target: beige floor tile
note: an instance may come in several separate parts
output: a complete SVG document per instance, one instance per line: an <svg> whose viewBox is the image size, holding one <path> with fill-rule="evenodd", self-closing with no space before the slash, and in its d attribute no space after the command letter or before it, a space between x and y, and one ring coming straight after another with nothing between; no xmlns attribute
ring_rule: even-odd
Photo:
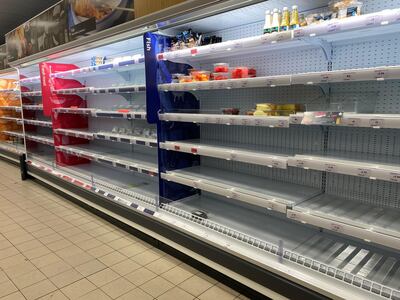
<svg viewBox="0 0 400 300"><path fill-rule="evenodd" d="M21 290L22 289L26 287L28 287L45 279L46 279L46 277L43 273L38 270L35 270L17 277L12 279L13 282L17 288Z"/></svg>
<svg viewBox="0 0 400 300"><path fill-rule="evenodd" d="M146 268L159 275L171 269L177 265L176 261L164 257L150 263L146 265Z"/></svg>
<svg viewBox="0 0 400 300"><path fill-rule="evenodd" d="M87 294L84 295L80 298L78 299L85 300L108 300L112 299L100 289L97 289L92 291ZM140 300L138 299L130 299L133 300Z"/></svg>
<svg viewBox="0 0 400 300"><path fill-rule="evenodd" d="M91 238L91 239L85 241L79 242L75 242L75 246L76 245L81 248L81 249L86 251L100 246L104 244L103 243L99 241L95 238Z"/></svg>
<svg viewBox="0 0 400 300"><path fill-rule="evenodd" d="M0 283L2 283L8 280L7 274L4 272L0 270Z"/></svg>
<svg viewBox="0 0 400 300"><path fill-rule="evenodd" d="M49 244L63 239L63 238L60 234L56 233L53 234L39 238L38 240L42 242L43 244L47 245ZM58 248L57 250L59 250Z"/></svg>
<svg viewBox="0 0 400 300"><path fill-rule="evenodd" d="M111 232L110 230L101 226L97 227L91 230L87 231L88 234L94 237L98 236Z"/></svg>
<svg viewBox="0 0 400 300"><path fill-rule="evenodd" d="M251 299L245 296L240 294L236 299L239 300L251 300Z"/></svg>
<svg viewBox="0 0 400 300"><path fill-rule="evenodd" d="M26 300L22 293L18 291L16 292L11 294L7 296L1 298L1 300Z"/></svg>
<svg viewBox="0 0 400 300"><path fill-rule="evenodd" d="M41 257L45 255L50 254L51 252L48 248L44 246L41 246L27 251L24 251L22 254L30 260Z"/></svg>
<svg viewBox="0 0 400 300"><path fill-rule="evenodd" d="M96 286L89 281L85 278L84 278L72 284L61 289L61 290L66 296L72 300L77 299L86 294L96 289Z"/></svg>
<svg viewBox="0 0 400 300"><path fill-rule="evenodd" d="M31 261L35 266L39 268L61 261L62 259L52 252L48 254L34 259L31 259Z"/></svg>
<svg viewBox="0 0 400 300"><path fill-rule="evenodd" d="M117 300L153 300L154 298L139 288L135 288L137 289L132 290L126 294L123 295L117 298Z"/></svg>
<svg viewBox="0 0 400 300"><path fill-rule="evenodd" d="M41 242L35 239L34 240L28 241L20 244L15 247L21 252L31 250L40 247L44 246L43 245Z"/></svg>
<svg viewBox="0 0 400 300"><path fill-rule="evenodd" d="M1 240L0 243L0 250L14 246L12 244L12 242L11 244L8 240L4 239L5 240Z"/></svg>
<svg viewBox="0 0 400 300"><path fill-rule="evenodd" d="M119 233L113 232L108 232L108 233L98 236L96 236L96 239L102 242L107 244L110 243L110 242L118 239L122 237L121 236Z"/></svg>
<svg viewBox="0 0 400 300"><path fill-rule="evenodd" d="M82 274L81 274L77 271L74 269L69 269L69 270L49 278L59 289L71 284L83 278Z"/></svg>
<svg viewBox="0 0 400 300"><path fill-rule="evenodd" d="M65 230L58 232L60 234L66 238L79 235L80 234L84 232L80 229L76 227L72 227Z"/></svg>
<svg viewBox="0 0 400 300"><path fill-rule="evenodd" d="M139 243L136 243L120 249L118 251L128 257L132 257L144 252L148 250L148 248L144 246Z"/></svg>
<svg viewBox="0 0 400 300"><path fill-rule="evenodd" d="M56 290L56 291L50 293L43 297L39 298L39 300L68 300L68 299L60 290Z"/></svg>
<svg viewBox="0 0 400 300"><path fill-rule="evenodd" d="M12 244L17 245L21 243L23 243L30 240L33 240L34 238L35 237L30 234L22 234L24 235L14 236L8 237L9 240Z"/></svg>
<svg viewBox="0 0 400 300"><path fill-rule="evenodd" d="M45 274L48 277L52 277L56 275L64 272L72 268L70 265L61 260L57 262L49 265L44 266L40 268L41 272Z"/></svg>
<svg viewBox="0 0 400 300"><path fill-rule="evenodd" d="M0 284L0 297L3 297L13 293L19 290L17 288L10 280L8 280Z"/></svg>
<svg viewBox="0 0 400 300"><path fill-rule="evenodd" d="M27 300L30 300L37 299L50 293L56 290L56 286L49 280L47 279L42 281L21 290L21 291Z"/></svg>
<svg viewBox="0 0 400 300"><path fill-rule="evenodd" d="M96 258L84 252L83 252L81 253L80 253L70 256L64 258L64 261L71 265L71 266L76 267L80 265L88 262Z"/></svg>
<svg viewBox="0 0 400 300"><path fill-rule="evenodd" d="M177 300L175 299L184 300L191 300L195 299L195 297L182 289L178 287L173 287L172 289L168 290L168 291L157 298L159 300ZM219 298L215 298L214 300L218 299L219 300Z"/></svg>
<svg viewBox="0 0 400 300"><path fill-rule="evenodd" d="M88 279L98 287L101 287L110 282L111 282L120 277L120 275L109 268L106 269L87 277Z"/></svg>
<svg viewBox="0 0 400 300"><path fill-rule="evenodd" d="M195 269L187 265L183 264L182 265L176 266L161 275L163 277L174 284L177 285L181 283L194 275L198 273L199 272Z"/></svg>
<svg viewBox="0 0 400 300"><path fill-rule="evenodd" d="M23 255L19 254L12 257L4 259L5 260L0 261L0 266L7 274L7 275L15 277L26 272L32 271L35 267L32 263L27 260Z"/></svg>
<svg viewBox="0 0 400 300"><path fill-rule="evenodd" d="M76 267L74 268L79 272L85 277L86 277L98 272L107 268L105 265L96 259L94 259L87 262Z"/></svg>
<svg viewBox="0 0 400 300"><path fill-rule="evenodd" d="M0 260L2 260L9 257L14 256L20 253L20 252L16 247L13 246L0 250Z"/></svg>
<svg viewBox="0 0 400 300"><path fill-rule="evenodd" d="M35 232L32 232L32 235L36 238L44 237L55 233L56 232L52 229L50 228L46 228Z"/></svg>
<svg viewBox="0 0 400 300"><path fill-rule="evenodd" d="M72 245L73 245L73 243L66 239L62 238L62 239L49 243L46 245L50 250L54 251L58 251L66 248Z"/></svg>
<svg viewBox="0 0 400 300"><path fill-rule="evenodd" d="M119 274L119 275L124 276L140 268L142 266L133 261L129 259L127 259L110 267L113 270Z"/></svg>
<svg viewBox="0 0 400 300"><path fill-rule="evenodd" d="M205 292L198 296L199 299L204 300L212 300L216 299L223 300L232 300L236 298L237 297L239 293L236 292L232 290L233 293L232 293L221 287L217 285L214 285L214 286L207 290Z"/></svg>
<svg viewBox="0 0 400 300"><path fill-rule="evenodd" d="M125 276L128 280L137 286L140 286L146 282L158 276L156 274L149 270L144 267L143 267L130 273Z"/></svg>
<svg viewBox="0 0 400 300"><path fill-rule="evenodd" d="M90 223L82 224L80 227L81 230L86 231L92 230L100 226L95 222L88 222Z"/></svg>
<svg viewBox="0 0 400 300"><path fill-rule="evenodd" d="M114 249L104 244L100 245L102 246L96 247L87 251L87 253L88 253L93 256L97 258L104 256L110 253L115 251Z"/></svg>
<svg viewBox="0 0 400 300"><path fill-rule="evenodd" d="M155 278L154 278L140 286L141 289L155 298L156 298L167 292L169 290L174 287L170 282L159 276Z"/></svg>
<svg viewBox="0 0 400 300"><path fill-rule="evenodd" d="M72 244L72 245L62 249L55 252L55 254L64 259L68 257L73 256L78 254L82 254L85 253L84 251L75 245Z"/></svg>
<svg viewBox="0 0 400 300"><path fill-rule="evenodd" d="M118 250L131 245L132 243L133 245L132 241L123 237L118 239L117 239L107 243L107 245L108 245L116 250Z"/></svg>
<svg viewBox="0 0 400 300"><path fill-rule="evenodd" d="M82 244L89 240L93 238L88 234L84 232L82 232L79 234L73 235L66 238L75 244L78 245L78 243L80 243Z"/></svg>
<svg viewBox="0 0 400 300"><path fill-rule="evenodd" d="M126 279L122 277L121 277L107 284L100 288L104 291L104 292L112 298L114 299L136 288L136 286Z"/></svg>
<svg viewBox="0 0 400 300"><path fill-rule="evenodd" d="M134 261L143 266L144 266L162 257L153 249L150 249L135 256L131 258Z"/></svg>
<svg viewBox="0 0 400 300"><path fill-rule="evenodd" d="M110 267L126 259L126 257L122 254L117 251L115 251L103 256L98 258L98 260L102 262L104 264Z"/></svg>
<svg viewBox="0 0 400 300"><path fill-rule="evenodd" d="M180 284L179 283L179 287L183 289L189 293L197 297L198 296L203 293L214 285L214 284L198 275L194 275Z"/></svg>

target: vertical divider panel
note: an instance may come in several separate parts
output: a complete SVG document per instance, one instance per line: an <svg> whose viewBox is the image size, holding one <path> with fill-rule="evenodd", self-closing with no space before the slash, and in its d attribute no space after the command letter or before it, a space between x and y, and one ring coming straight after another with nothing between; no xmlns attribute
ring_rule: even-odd
<svg viewBox="0 0 400 300"><path fill-rule="evenodd" d="M65 128L84 129L88 129L88 117L86 116L71 114L58 114L53 111L54 108L66 108L71 107L86 108L86 101L77 95L58 95L56 91L57 89L68 88L78 88L83 86L79 81L68 79L54 78L50 75L53 73L70 70L79 68L73 64L40 63L41 84L43 104L43 113L47 116L51 116L52 119L53 129ZM62 165L73 165L87 163L91 162L88 159L80 157L69 155L56 149L56 163ZM88 140L79 138L61 135L53 133L55 147L62 145L88 144Z"/></svg>

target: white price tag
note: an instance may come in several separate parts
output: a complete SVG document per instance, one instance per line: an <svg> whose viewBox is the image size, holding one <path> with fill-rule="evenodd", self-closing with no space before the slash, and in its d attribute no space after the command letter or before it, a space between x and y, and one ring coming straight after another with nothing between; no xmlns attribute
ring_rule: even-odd
<svg viewBox="0 0 400 300"><path fill-rule="evenodd" d="M222 118L218 117L215 117L215 123L218 124L222 124L223 122L222 123Z"/></svg>
<svg viewBox="0 0 400 300"><path fill-rule="evenodd" d="M358 168L357 171L357 175L361 177L367 177L367 178L371 177L371 169L363 168Z"/></svg>
<svg viewBox="0 0 400 300"><path fill-rule="evenodd" d="M243 118L241 119L240 120L240 125L248 125L249 124L249 120L247 118Z"/></svg>
<svg viewBox="0 0 400 300"><path fill-rule="evenodd" d="M386 69L378 69L380 70L375 70L375 77L376 79L385 78L385 77L388 72L388 70Z"/></svg>
<svg viewBox="0 0 400 300"><path fill-rule="evenodd" d="M303 37L305 34L304 29L300 28L301 29L294 30L294 37L296 38Z"/></svg>
<svg viewBox="0 0 400 300"><path fill-rule="evenodd" d="M325 163L324 166L324 170L327 172L335 172L337 168L337 165L332 163Z"/></svg>
<svg viewBox="0 0 400 300"><path fill-rule="evenodd" d="M331 33L335 32L340 31L341 27L340 22L330 22L327 27L327 31L330 33Z"/></svg>
<svg viewBox="0 0 400 300"><path fill-rule="evenodd" d="M321 83L325 83L330 82L331 76L331 74L325 73L326 74L322 74L320 80Z"/></svg>
<svg viewBox="0 0 400 300"><path fill-rule="evenodd" d="M288 120L278 120L277 127L288 127Z"/></svg>
<svg viewBox="0 0 400 300"><path fill-rule="evenodd" d="M266 85L270 87L273 87L277 85L277 80L272 78L271 79L267 79L266 81Z"/></svg>
<svg viewBox="0 0 400 300"><path fill-rule="evenodd" d="M343 230L343 226L341 224L335 223L331 223L330 226L330 230L334 231L335 232L342 232Z"/></svg>
<svg viewBox="0 0 400 300"><path fill-rule="evenodd" d="M246 80L237 80L237 84L238 84L240 88L246 88L248 85L248 81Z"/></svg>
<svg viewBox="0 0 400 300"><path fill-rule="evenodd" d="M343 121L344 124L348 126L352 126L357 127L360 125L361 121L359 118L344 118Z"/></svg>
<svg viewBox="0 0 400 300"><path fill-rule="evenodd" d="M255 119L254 122L255 120L254 125L257 126L262 126L262 120L260 119Z"/></svg>
<svg viewBox="0 0 400 300"><path fill-rule="evenodd" d="M237 158L237 154L233 151L231 152L230 153L230 160L236 160Z"/></svg>
<svg viewBox="0 0 400 300"><path fill-rule="evenodd" d="M286 168L286 163L285 163L282 161L277 159L273 159L272 162L271 161L273 167L278 168Z"/></svg>
<svg viewBox="0 0 400 300"><path fill-rule="evenodd" d="M394 172L392 172L388 175L390 175L389 180L393 182L400 182L400 173Z"/></svg>
<svg viewBox="0 0 400 300"><path fill-rule="evenodd" d="M378 24L380 24L382 17L378 15L371 15L373 16L368 16L366 17L366 21L365 25L368 26L372 26Z"/></svg>
<svg viewBox="0 0 400 300"><path fill-rule="evenodd" d="M243 48L243 43L241 42L235 42L233 46L234 50L235 49Z"/></svg>
<svg viewBox="0 0 400 300"><path fill-rule="evenodd" d="M370 127L376 128L380 128L383 127L384 123L384 119L371 119L369 122Z"/></svg>
<svg viewBox="0 0 400 300"><path fill-rule="evenodd" d="M298 159L296 159L295 162L295 166L301 168L306 168L306 160Z"/></svg>
<svg viewBox="0 0 400 300"><path fill-rule="evenodd" d="M289 211L288 214L287 212L288 218L295 220L297 220L298 222L299 218L299 217L297 213L293 211Z"/></svg>
<svg viewBox="0 0 400 300"><path fill-rule="evenodd" d="M354 79L354 73L344 73L343 76L343 81L350 81Z"/></svg>

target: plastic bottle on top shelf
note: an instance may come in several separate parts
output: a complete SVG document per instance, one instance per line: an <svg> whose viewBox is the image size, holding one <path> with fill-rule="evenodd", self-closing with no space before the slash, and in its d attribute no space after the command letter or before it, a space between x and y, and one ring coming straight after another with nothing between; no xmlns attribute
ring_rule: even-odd
<svg viewBox="0 0 400 300"><path fill-rule="evenodd" d="M265 13L265 22L264 29L263 33L266 34L271 33L272 21L272 15L270 10L267 10Z"/></svg>
<svg viewBox="0 0 400 300"><path fill-rule="evenodd" d="M299 14L297 5L293 5L295 6L292 6L292 9L290 23L290 29L295 29L299 28Z"/></svg>
<svg viewBox="0 0 400 300"><path fill-rule="evenodd" d="M290 22L290 14L288 8L289 7L284 7L282 13L282 19L280 25L280 31L285 31L289 30Z"/></svg>
<svg viewBox="0 0 400 300"><path fill-rule="evenodd" d="M280 22L280 16L279 11L276 7L273 11L272 23L271 32L279 32Z"/></svg>

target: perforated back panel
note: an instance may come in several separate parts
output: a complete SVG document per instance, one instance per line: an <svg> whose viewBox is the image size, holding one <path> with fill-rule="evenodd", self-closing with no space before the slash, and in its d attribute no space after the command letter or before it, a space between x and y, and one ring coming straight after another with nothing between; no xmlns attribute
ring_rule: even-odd
<svg viewBox="0 0 400 300"><path fill-rule="evenodd" d="M308 110L322 110L340 105L345 110L368 113L400 113L400 81L395 81L376 82L344 83L330 85L329 97L325 97L318 87L293 86L287 87L195 92L199 100L202 110L221 113L221 108L238 107L242 114L251 109L258 103L305 103ZM294 148L297 152L322 151L325 140L322 128L317 126L300 126L287 129L246 127L238 126L220 126L201 124L201 138L226 142L241 143L251 145L265 145L284 148L283 153ZM333 44L332 70L400 64L400 34L360 41ZM311 48L307 49L289 49L278 52L267 52L263 55L253 55L225 59L217 62L226 62L233 66L245 65L255 67L259 76L328 70L328 63L321 49ZM400 150L400 135L399 130L349 128L330 128L326 143L328 151L347 151L399 157ZM358 201L384 206L400 208L399 184L336 174L326 174L326 192ZM270 169L242 163L202 157L202 165L226 169L235 172L249 174L322 188L323 178L322 173L292 168L285 170ZM224 41L262 34L263 20L254 20L254 23L213 32L211 33L222 37ZM386 1L365 0L362 12L369 13L390 8L400 7L400 0ZM199 68L211 70L213 65L205 62Z"/></svg>

